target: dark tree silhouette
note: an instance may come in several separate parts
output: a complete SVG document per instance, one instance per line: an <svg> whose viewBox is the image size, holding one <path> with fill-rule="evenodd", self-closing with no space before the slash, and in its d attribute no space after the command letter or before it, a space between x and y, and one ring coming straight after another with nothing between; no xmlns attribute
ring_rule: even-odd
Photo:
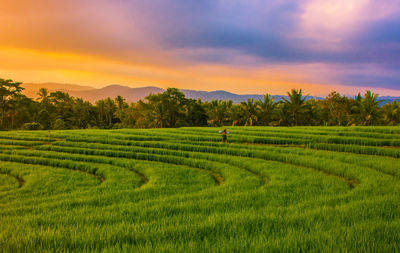
<svg viewBox="0 0 400 253"><path fill-rule="evenodd" d="M174 88L168 88L165 92L158 94L150 94L146 98L135 103L128 104L122 96L118 96L114 99L108 98L97 101L94 105L80 98L71 97L68 93L59 91L51 92L44 88L39 89L37 99L31 99L22 94L21 83L8 80L0 79L0 129L73 129L96 128L139 128L162 127L238 125L242 126L286 126L317 125L342 126L353 125L389 125L394 126L400 124L400 104L396 101L381 106L377 95L368 90L363 97L359 94L353 98L347 98L334 91L329 94L324 100L308 99L302 93L302 89L288 92L288 97L276 103L270 94L265 94L262 100L255 101L251 99L235 105L231 100L217 100L202 102L201 100L187 99L182 92Z"/></svg>

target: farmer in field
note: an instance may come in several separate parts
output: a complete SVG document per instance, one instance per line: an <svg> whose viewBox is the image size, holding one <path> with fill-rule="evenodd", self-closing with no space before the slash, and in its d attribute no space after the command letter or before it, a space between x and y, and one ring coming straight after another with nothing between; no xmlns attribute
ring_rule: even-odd
<svg viewBox="0 0 400 253"><path fill-rule="evenodd" d="M223 143L227 143L227 132L226 128L221 132L222 136L222 141Z"/></svg>

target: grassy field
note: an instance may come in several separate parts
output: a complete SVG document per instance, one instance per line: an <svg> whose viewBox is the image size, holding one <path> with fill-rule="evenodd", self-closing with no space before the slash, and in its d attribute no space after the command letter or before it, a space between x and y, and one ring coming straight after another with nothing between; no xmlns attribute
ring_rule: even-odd
<svg viewBox="0 0 400 253"><path fill-rule="evenodd" d="M299 127L293 128L229 127L228 144L222 144L218 128L88 130L52 131L50 138L47 131L0 132L0 251L11 252L99 251L154 252L255 252L259 251L354 252L400 252L400 127Z"/></svg>

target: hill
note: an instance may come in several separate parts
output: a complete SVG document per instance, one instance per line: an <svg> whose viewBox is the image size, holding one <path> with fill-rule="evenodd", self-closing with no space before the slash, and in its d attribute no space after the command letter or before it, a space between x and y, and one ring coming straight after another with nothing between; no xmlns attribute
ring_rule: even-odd
<svg viewBox="0 0 400 253"><path fill-rule="evenodd" d="M126 99L127 102L135 102L139 100L144 98L151 93L160 93L164 91L163 89L155 87L150 87L132 88L124 86L118 85L111 85L103 88L97 89L88 90L80 91L71 91L70 94L75 97L80 97L93 103L98 100L108 98L106 97L114 98L120 95L121 96Z"/></svg>
<svg viewBox="0 0 400 253"><path fill-rule="evenodd" d="M394 101L399 101L400 103L400 97L386 96L381 96L380 95L379 100L383 101L380 103L384 104L388 103L392 103Z"/></svg>
<svg viewBox="0 0 400 253"><path fill-rule="evenodd" d="M27 96L33 98L37 98L37 93L40 88L47 88L50 92L59 91L68 92L72 96L82 98L93 103L98 100L107 98L108 97L114 98L119 95L123 97L129 102L135 102L145 97L151 93L159 93L164 91L163 89L155 87L151 87L131 88L126 86L116 85L110 85L99 89L88 86L75 85L71 84L47 83L37 83L33 84L29 83L28 84L24 83L22 86L26 89L22 92Z"/></svg>
<svg viewBox="0 0 400 253"><path fill-rule="evenodd" d="M25 87L24 94L32 98L36 98L38 90L43 87L48 89L52 92L59 90L60 91L67 92L72 96L82 98L93 103L100 99L104 99L108 97L114 98L119 95L126 99L127 102L136 102L141 99L143 99L148 95L152 93L155 94L163 92L164 89L157 87L151 86L135 88L114 84L101 88L95 88L88 86L84 86L72 84L46 83L25 83L21 86ZM179 89L184 93L187 98L200 99L204 101L219 100L231 100L235 103L239 103L248 99L248 98L256 100L263 99L263 94L237 94L222 90L210 91L204 91L185 89ZM400 102L400 97L383 96L379 98L383 101L382 104L396 100ZM287 95L273 95L276 101L282 100L282 97L287 98ZM314 98L315 99L325 99L321 97L309 96L308 99Z"/></svg>

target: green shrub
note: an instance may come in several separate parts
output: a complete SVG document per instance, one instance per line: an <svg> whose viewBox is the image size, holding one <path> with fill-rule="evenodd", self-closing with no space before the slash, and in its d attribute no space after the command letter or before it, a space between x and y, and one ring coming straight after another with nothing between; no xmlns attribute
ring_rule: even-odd
<svg viewBox="0 0 400 253"><path fill-rule="evenodd" d="M36 122L29 122L31 123L27 123L23 125L22 129L25 130L39 130L43 129L42 125L40 123Z"/></svg>
<svg viewBox="0 0 400 253"><path fill-rule="evenodd" d="M57 119L54 124L53 127L53 129L59 130L66 129L66 125L64 121L61 119Z"/></svg>

